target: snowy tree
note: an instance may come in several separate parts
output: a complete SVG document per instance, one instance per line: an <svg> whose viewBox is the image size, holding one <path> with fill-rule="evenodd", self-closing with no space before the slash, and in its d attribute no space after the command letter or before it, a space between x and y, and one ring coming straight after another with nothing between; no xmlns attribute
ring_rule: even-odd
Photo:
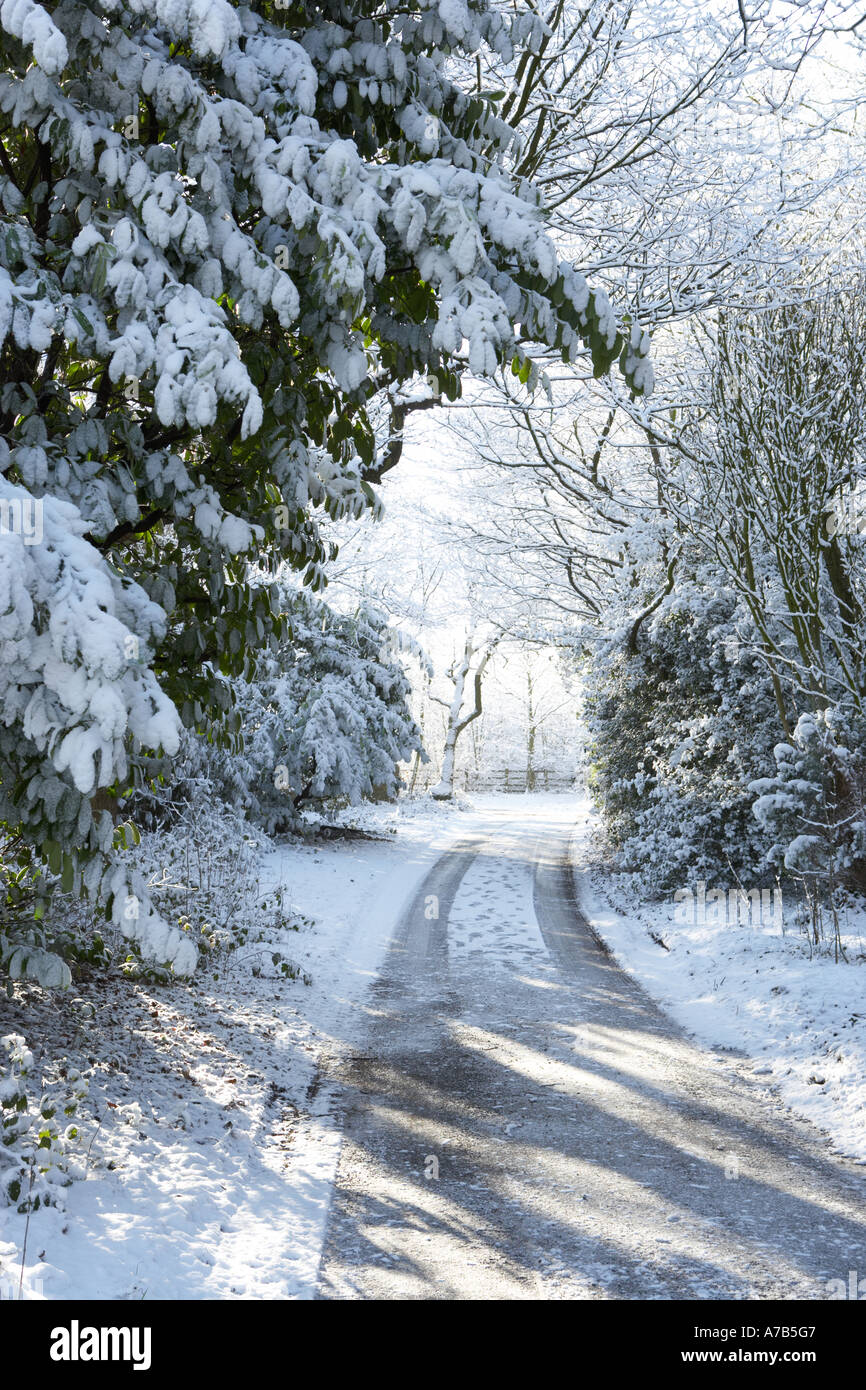
<svg viewBox="0 0 866 1390"><path fill-rule="evenodd" d="M453 797L455 764L458 740L465 731L482 713L482 685L485 671L492 655L502 637L502 632L479 632L474 621L470 624L461 652L448 669L447 675L453 689L450 701L438 701L446 706L448 713L439 782L431 788L431 796L437 800L449 800ZM469 709L465 708L467 683L471 683L473 702Z"/></svg>
<svg viewBox="0 0 866 1390"><path fill-rule="evenodd" d="M706 410L688 412L673 439L680 448L664 454L660 481L680 527L705 544L747 606L772 678L782 730L790 737L798 708L820 709L837 702L862 712L866 683L863 644L864 591L862 582L863 530L856 513L864 502L858 490L866 478L866 409L866 350L863 338L863 285L859 275L846 281L841 271L832 292L793 282L784 301L721 317L709 349L711 380Z"/></svg>
<svg viewBox="0 0 866 1390"><path fill-rule="evenodd" d="M703 0L656 0L649 6L628 0L552 0L548 7L533 5L547 26L537 47L511 61L489 50L478 55L478 88L498 90L500 115L518 128L523 138L513 155L515 171L543 186L559 246L581 248L582 258L648 329L682 318L749 290L744 278L749 267L760 263L766 284L791 251L787 221L792 212L813 205L818 191L835 180L834 162L822 158L821 140L838 144L839 118L856 105L858 93L834 86L833 102L816 103L802 74L834 19L820 0L804 0L795 8L760 0L746 8L734 4L709 10Z"/></svg>
<svg viewBox="0 0 866 1390"><path fill-rule="evenodd" d="M621 866L633 873L642 890L655 895L681 887L693 877L751 882L770 871L765 862L766 836L753 814L755 795L749 784L773 770L773 748L778 736L770 679L749 642L748 614L732 589L722 584L694 549L680 560L678 586L634 629L635 595L627 591L608 615L606 628L587 644L582 663L586 687L585 716L589 737L589 784ZM641 601L652 591L650 574Z"/></svg>
<svg viewBox="0 0 866 1390"><path fill-rule="evenodd" d="M683 354L680 378L645 416L655 508L628 524L624 507L616 539L618 570L588 667L596 785L612 836L645 881L665 886L682 871L792 874L809 898L813 940L840 887L862 887L864 872L863 684L864 620L864 370L861 275L832 258L833 290L818 276L792 275L782 296L777 282L766 303L724 312L701 326L693 360Z"/></svg>
<svg viewBox="0 0 866 1390"><path fill-rule="evenodd" d="M832 63L821 68L821 35L833 22L829 6L807 0L792 14L769 3L708 13L703 0L662 0L651 6L558 0L545 12L550 28L538 50L509 64L493 54L482 58L480 84L501 91L500 112L518 125L523 138L514 168L541 181L552 209L551 227L560 248L577 248L596 276L653 334L653 359L666 390L652 393L658 418L706 396L690 342L723 308L734 313L785 295L793 266L821 263L834 243L857 239L857 191L862 181L863 151L856 122L857 80L846 83ZM547 392L527 392L516 377L484 385L475 394L476 409L450 411L449 424L464 437L473 488L484 487L484 499L464 531L474 530L492 583L525 594L556 628L572 613L578 621L599 620L621 572L622 532L627 531L652 565L659 500L651 460L634 425L634 406L614 382L595 381L580 361L563 368L535 349L535 360L546 369ZM665 560L654 602L672 581ZM505 479L492 479L497 467L508 471Z"/></svg>
<svg viewBox="0 0 866 1390"><path fill-rule="evenodd" d="M666 506L678 529L701 547L712 573L737 593L745 617L738 640L761 663L773 693L776 776L756 780L756 812L769 837L769 859L805 882L814 906L821 891L831 903L836 886L864 881L864 783L861 763L866 677L864 670L866 591L863 581L866 461L866 354L863 343L863 290L860 275L837 265L833 289L798 279L789 284L786 300L723 317L709 339L708 390L702 405L684 413L654 455Z"/></svg>
<svg viewBox="0 0 866 1390"><path fill-rule="evenodd" d="M538 341L570 360L589 346L597 372L619 361L632 390L649 389L648 341L637 327L622 336L607 296L555 252L541 194L507 164L515 136L488 96L467 92L451 78L445 56L491 49L504 59L542 42L546 26L531 9L506 18L479 0L415 0L399 5L266 3L254 8L221 0L63 0L49 8L20 0L0 7L0 506L0 634L3 644L0 816L72 885L104 899L115 921L148 952L188 971L193 954L112 859L117 833L98 797L130 785L139 749L177 750L182 725L202 727L231 702L223 676L250 671L250 649L279 636L271 592L247 580L248 557L275 566L287 559L318 587L325 555L310 508L346 513L369 505L380 459L370 418L370 402L422 372L450 399L459 393L458 368L489 374L505 363L531 375L525 344Z"/></svg>
<svg viewBox="0 0 866 1390"><path fill-rule="evenodd" d="M371 604L359 604L351 614L340 614L309 591L284 582L279 585L286 632L277 649L260 654L251 678L236 680L236 702L241 721L241 746L226 749L191 732L185 734L182 752L167 771L173 782L170 799L210 796L243 810L251 821L269 833L296 827L304 805L338 797L354 805L375 792L393 798L399 789L398 765L417 753L423 757L419 732L409 707L410 686L400 658L401 635Z"/></svg>
<svg viewBox="0 0 866 1390"><path fill-rule="evenodd" d="M581 753L577 736L575 692L568 688L562 654L548 642L523 643L518 639L498 645L485 676L483 714L467 729L469 748L460 768L467 790L491 788L496 790L533 792L539 790L564 789L573 784Z"/></svg>

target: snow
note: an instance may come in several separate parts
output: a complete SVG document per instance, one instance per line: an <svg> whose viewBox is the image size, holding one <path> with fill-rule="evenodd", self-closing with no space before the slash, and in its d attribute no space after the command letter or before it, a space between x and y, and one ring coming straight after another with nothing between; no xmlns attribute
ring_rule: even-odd
<svg viewBox="0 0 866 1390"><path fill-rule="evenodd" d="M458 964L473 957L482 959L487 969L508 971L518 976L535 976L545 966L547 954L533 907L533 880L524 861L489 857L479 853L464 876L449 916L449 959ZM489 796L472 797L476 810L466 837L496 830L496 813L527 806L525 798ZM486 812L495 814L487 824L481 818Z"/></svg>
<svg viewBox="0 0 866 1390"><path fill-rule="evenodd" d="M94 1067L80 1115L84 1176L64 1190L64 1204L32 1213L24 1269L25 1297L98 1299L313 1298L341 1145L337 1094L317 1074L359 1048L373 1005L368 995L401 912L436 859L449 847L499 834L503 853L478 856L464 876L449 918L449 951L457 965L482 958L486 970L549 988L549 959L534 916L531 871L524 855L509 862L503 819L529 828L542 848L550 823L576 818L573 861L582 910L619 960L684 1028L761 1080L777 1084L783 1100L829 1133L837 1147L866 1161L864 1109L866 1046L860 967L807 956L798 939L771 930L675 923L673 905L627 908L598 863L595 818L581 796L480 796L445 807L426 799L344 812L337 820L347 838L276 845L264 863L262 887L286 892L306 922L291 945L312 983L254 978L229 961L199 974L195 988L113 984L101 976L78 986L59 1004L48 996L0 1005L0 1034L25 1034L29 1047L61 1048ZM8 1208L0 1210L0 1286L19 1277L25 1217ZM665 937L669 953L650 940L648 929Z"/></svg>
<svg viewBox="0 0 866 1390"><path fill-rule="evenodd" d="M71 767L76 785L85 794L126 774L126 754L121 736L128 730L143 740L176 751L178 744L178 717L154 679L130 663L128 640L139 634L143 643L163 633L165 614L135 585L124 585L102 565L100 555L82 538L87 526L74 506L48 497L40 500L45 533L41 546L27 546L24 537L9 531L0 532L0 593L4 611L0 632L3 666L0 693L10 724L13 710L20 715L24 734L53 759L56 769ZM34 502L24 490L0 479L0 496ZM40 628L37 605L51 608L45 631ZM59 570L65 602L58 605L55 594Z"/></svg>
<svg viewBox="0 0 866 1390"><path fill-rule="evenodd" d="M332 1094L326 1082L314 1095L318 1060L353 1048L369 1008L366 997L403 904L453 835L454 812L425 804L371 808L360 819L381 838L280 846L265 864L263 885L283 888L310 923L291 945L313 983L259 980L226 965L214 980L201 971L193 989L111 985L103 980L77 987L70 1004L47 999L22 1007L0 1002L0 1034L24 1032L42 1046L82 1048L96 1061L82 1128L87 1177L65 1190L65 1208L42 1208L31 1215L24 1273L24 1297L55 1299L301 1299L313 1295L340 1146ZM0 1207L0 1290L20 1275L25 1216ZM82 1002L93 1003L93 1026L83 1023Z"/></svg>
<svg viewBox="0 0 866 1390"><path fill-rule="evenodd" d="M849 963L835 961L832 952L814 953L802 935L784 922L789 913L764 913L759 926L729 922L721 912L692 913L692 923L682 921L682 905L672 900L654 904L628 895L600 866L599 824L590 804L584 802L572 849L578 898L586 918L617 959L681 1026L707 1047L736 1054L750 1073L772 1082L784 1102L828 1134L836 1150L866 1163L866 1005L864 1001L864 969L866 965L866 914L853 914L844 925L843 940ZM651 932L666 943L668 951L652 939Z"/></svg>
<svg viewBox="0 0 866 1390"><path fill-rule="evenodd" d="M31 0L5 0L0 9L0 21L2 27L32 47L35 60L47 74L54 75L64 67L68 59L68 48L64 36L54 24L45 9Z"/></svg>

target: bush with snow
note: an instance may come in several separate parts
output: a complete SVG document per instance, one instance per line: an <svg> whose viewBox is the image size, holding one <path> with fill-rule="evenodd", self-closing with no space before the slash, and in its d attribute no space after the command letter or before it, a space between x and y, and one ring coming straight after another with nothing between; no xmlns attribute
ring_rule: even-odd
<svg viewBox="0 0 866 1390"><path fill-rule="evenodd" d="M620 635L597 647L590 663L590 694L587 711L590 736L590 784L623 868L633 872L642 890L653 895L670 892L695 879L756 882L767 876L766 838L752 811L751 780L770 769L776 733L772 692L768 677L750 649L747 625L737 612L734 596L717 592L662 606L653 620L643 624L635 652L629 652Z"/></svg>
<svg viewBox="0 0 866 1390"><path fill-rule="evenodd" d="M235 682L234 693L240 721L241 746L221 746L189 734L171 772L180 792L194 797L196 787L204 785L224 803L241 808L253 824L272 834L297 826L302 805L336 798L353 805L374 794L394 797L399 789L398 764L421 751L420 734L409 707L410 685L398 654L399 635L373 607L362 603L354 613L340 614L306 590L282 584L280 607L286 618L286 635L276 651L263 653L248 679Z"/></svg>
<svg viewBox="0 0 866 1390"><path fill-rule="evenodd" d="M282 888L262 889L262 860L272 846L267 836L246 820L240 811L221 802L206 784L199 784L197 801L174 808L160 828L144 832L133 857L162 916L178 926L202 958L222 967L230 962L255 974L279 978L307 978L288 952L302 921L285 902ZM147 973L159 979L165 975L133 954L128 956L123 970L132 977Z"/></svg>
<svg viewBox="0 0 866 1390"><path fill-rule="evenodd" d="M862 893L866 884L866 724L863 719L844 714L838 707L829 707L815 713L803 713L797 722L791 742L779 742L775 748L776 775L755 780L749 789L755 795L754 814L768 838L768 860L803 885L811 913L811 934L816 945L821 938L824 913L833 917L839 888L848 888Z"/></svg>
<svg viewBox="0 0 866 1390"><path fill-rule="evenodd" d="M866 733L862 719L835 706L800 715L789 740L783 736L770 672L761 657L759 638L733 594L713 580L712 586L692 583L670 597L641 629L633 651L618 630L596 645L589 661L590 784L617 855L617 866L632 873L640 890L656 897L703 878L708 884L737 882L752 887L780 878L788 881L808 913L808 933L816 945L823 939L825 919L835 922L840 891L862 892L866 883Z"/></svg>
<svg viewBox="0 0 866 1390"><path fill-rule="evenodd" d="M88 1089L87 1078L69 1066L61 1066L59 1075L45 1088L34 1075L34 1056L20 1034L0 1036L0 1198L23 1213L37 1210L40 1206L57 1205L60 1199L60 1189L70 1184L82 1171L80 1162L73 1156L79 1132L73 1118Z"/></svg>

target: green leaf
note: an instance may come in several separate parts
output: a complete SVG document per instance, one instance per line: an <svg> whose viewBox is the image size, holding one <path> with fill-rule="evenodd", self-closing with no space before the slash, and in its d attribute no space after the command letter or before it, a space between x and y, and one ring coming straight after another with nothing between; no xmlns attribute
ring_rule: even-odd
<svg viewBox="0 0 866 1390"><path fill-rule="evenodd" d="M42 848L42 856L46 858L52 873L59 874L61 870L62 862L62 852L60 844L56 841L50 840L43 843Z"/></svg>

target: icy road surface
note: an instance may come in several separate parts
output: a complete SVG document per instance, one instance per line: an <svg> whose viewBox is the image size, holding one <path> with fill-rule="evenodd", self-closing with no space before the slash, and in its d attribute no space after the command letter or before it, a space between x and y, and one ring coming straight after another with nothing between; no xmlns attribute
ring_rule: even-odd
<svg viewBox="0 0 866 1390"><path fill-rule="evenodd" d="M826 1139L743 1075L734 1058L713 1056L695 1046L597 944L575 901L568 852L575 811L569 798L547 799L521 823L507 807L492 812L434 864L404 912L379 978L370 990L368 1034L359 1049L323 1068L321 1082L336 1098L343 1136L318 1285L318 1297L364 1299L663 1299L828 1298L827 1282L866 1272L866 1178L862 1167L830 1155Z"/></svg>

